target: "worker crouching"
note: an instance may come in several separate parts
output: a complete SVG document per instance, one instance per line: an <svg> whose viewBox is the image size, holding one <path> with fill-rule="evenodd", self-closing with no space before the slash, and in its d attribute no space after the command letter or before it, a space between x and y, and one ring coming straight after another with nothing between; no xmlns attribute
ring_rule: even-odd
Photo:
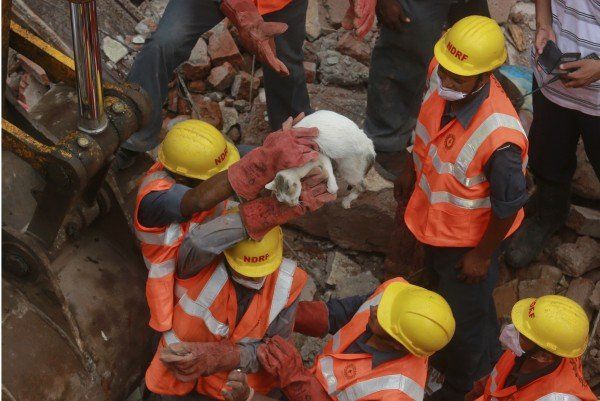
<svg viewBox="0 0 600 401"><path fill-rule="evenodd" d="M597 399L583 377L581 362L581 357L587 345L589 324L585 311L575 302L565 297L556 295L550 295L537 298L523 299L515 304L512 310L512 318L513 324L506 327L501 336L509 349L503 354L490 375L480 380L466 397L465 401L507 401L511 400L528 401L550 400L573 401L592 401Z"/></svg>
<svg viewBox="0 0 600 401"><path fill-rule="evenodd" d="M427 90L424 96L414 134L413 160L395 184L406 205L404 221L416 238L425 245L425 265L433 279L432 288L441 294L451 306L457 321L456 334L450 344L432 362L446 375L443 387L434 399L462 401L476 378L488 373L499 354L498 330L492 292L498 277L498 258L502 241L517 229L523 218L522 207L527 198L524 172L528 143L517 114L492 72L503 64L507 57L503 33L495 21L485 17L471 16L459 21L447 31L434 47L435 58L430 65Z"/></svg>
<svg viewBox="0 0 600 401"><path fill-rule="evenodd" d="M301 357L293 345L277 336L260 347L258 353L261 364L278 379L278 384L289 401L310 401L409 400L422 400L427 376L428 357L445 346L453 336L455 323L450 307L440 295L420 287L412 285L399 277L385 282L371 295L329 300L326 304L322 301L300 302L296 316L295 331L315 336L334 335L317 358L312 371L303 366ZM234 372L230 378L231 393L227 400L244 401L252 386L247 386L243 378ZM253 401L266 401L265 397L254 393Z"/></svg>

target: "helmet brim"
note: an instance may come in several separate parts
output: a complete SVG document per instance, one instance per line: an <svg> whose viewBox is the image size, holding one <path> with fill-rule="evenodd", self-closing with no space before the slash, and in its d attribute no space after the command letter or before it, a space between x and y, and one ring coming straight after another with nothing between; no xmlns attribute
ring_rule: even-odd
<svg viewBox="0 0 600 401"><path fill-rule="evenodd" d="M445 35L437 41L434 47L434 55L439 64L447 70L455 74L462 76L473 76L484 73L490 72L504 64L507 57L506 49L504 52L502 57L494 64L486 68L467 68L456 61L454 57L449 57L444 49Z"/></svg>

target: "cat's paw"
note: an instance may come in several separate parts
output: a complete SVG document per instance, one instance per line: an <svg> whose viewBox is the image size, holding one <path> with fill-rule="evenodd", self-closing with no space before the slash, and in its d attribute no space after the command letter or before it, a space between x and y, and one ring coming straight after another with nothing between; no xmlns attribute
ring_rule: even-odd
<svg viewBox="0 0 600 401"><path fill-rule="evenodd" d="M335 194L337 193L339 189L337 184L334 180L333 182L328 182L327 187L327 191L331 194Z"/></svg>
<svg viewBox="0 0 600 401"><path fill-rule="evenodd" d="M346 197L342 200L342 205L343 209L349 209L354 198Z"/></svg>

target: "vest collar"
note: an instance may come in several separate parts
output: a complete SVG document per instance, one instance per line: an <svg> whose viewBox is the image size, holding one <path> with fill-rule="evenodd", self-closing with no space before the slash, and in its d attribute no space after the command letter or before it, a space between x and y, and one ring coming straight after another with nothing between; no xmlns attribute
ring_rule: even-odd
<svg viewBox="0 0 600 401"><path fill-rule="evenodd" d="M447 120L457 119L463 128L463 129L467 129L475 115L485 100L489 97L490 91L490 82L488 81L476 94L471 100L461 105L457 110L453 111L450 110L450 102L446 101L444 111L442 118L442 121Z"/></svg>

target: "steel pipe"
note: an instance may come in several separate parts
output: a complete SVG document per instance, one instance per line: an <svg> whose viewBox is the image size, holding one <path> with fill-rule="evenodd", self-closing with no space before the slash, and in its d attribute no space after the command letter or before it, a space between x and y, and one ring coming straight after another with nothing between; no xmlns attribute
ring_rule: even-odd
<svg viewBox="0 0 600 401"><path fill-rule="evenodd" d="M102 73L96 8L95 1L70 0L70 9L73 45L79 104L79 115L78 128L86 133L93 134L101 132L106 128L108 120L105 114L102 91Z"/></svg>

